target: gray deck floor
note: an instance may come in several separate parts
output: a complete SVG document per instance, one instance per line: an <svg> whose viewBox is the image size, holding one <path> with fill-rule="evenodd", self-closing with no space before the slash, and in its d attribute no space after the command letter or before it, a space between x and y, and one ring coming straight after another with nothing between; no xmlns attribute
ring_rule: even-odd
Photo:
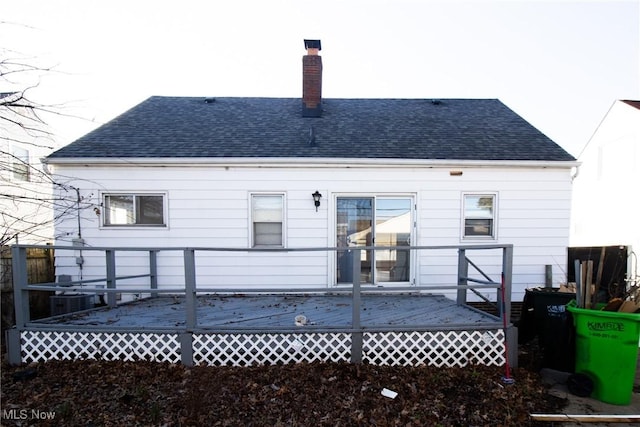
<svg viewBox="0 0 640 427"><path fill-rule="evenodd" d="M275 327L288 328L295 327L295 316L305 316L308 325L335 327L351 327L352 303L350 295L280 295L210 296L197 297L197 325L201 327L214 327L218 326L243 328L258 327ZM457 304L453 301L441 295L409 294L363 294L360 315L362 325L367 327L384 326L434 325L443 327L464 324L477 325L497 322L496 318ZM103 307L97 310L72 314L61 318L40 320L36 323L106 327L138 328L184 327L186 320L186 307L184 298L165 296L120 305L114 308Z"/></svg>

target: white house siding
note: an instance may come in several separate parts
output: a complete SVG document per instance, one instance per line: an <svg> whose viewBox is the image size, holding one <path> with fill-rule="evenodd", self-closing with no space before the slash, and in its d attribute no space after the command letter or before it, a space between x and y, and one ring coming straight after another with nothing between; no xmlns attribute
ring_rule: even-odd
<svg viewBox="0 0 640 427"><path fill-rule="evenodd" d="M483 240L461 240L461 195L466 192L497 193L497 243L514 244L513 282L514 300L521 300L527 287L544 285L544 265L553 265L553 281L555 285L566 282L565 271L570 209L571 186L569 172L565 169L532 169L466 169L461 177L449 177L448 170L436 171L437 176L432 185L428 184L421 190L419 215L420 233L420 244L472 244ZM431 261L425 260L420 262L421 282L429 282L431 274L442 275L443 280L452 280L447 272L457 265L457 260L451 253ZM501 266L496 262L494 270L487 272L499 276Z"/></svg>
<svg viewBox="0 0 640 427"><path fill-rule="evenodd" d="M15 135L7 140L0 139L0 186L2 193L0 197L0 238L7 239L6 244L20 243L25 244L39 244L52 243L54 234L52 201L51 203L52 186L43 171L40 158L50 153L52 149L37 145L39 141L34 138L34 142L29 144L17 142L18 139L25 139ZM25 181L15 178L13 172L13 165L15 161L11 153L15 147L28 151L29 161L29 180Z"/></svg>
<svg viewBox="0 0 640 427"><path fill-rule="evenodd" d="M638 223L638 209L637 194L640 187L640 109L620 101L616 100L579 157L581 164L574 182L572 225L570 241L572 246L595 246L630 245L637 254L640 248L640 227Z"/></svg>
<svg viewBox="0 0 640 427"><path fill-rule="evenodd" d="M253 192L285 193L286 247L335 247L335 202L337 196L376 195L404 195L413 197L417 207L414 246L498 243L514 245L513 300L521 300L525 288L544 284L545 264L553 265L554 283L565 281L566 249L568 244L571 190L569 167L475 167L463 165L440 167L402 166L394 167L352 165L324 166L308 164L295 167L216 166L146 167L113 165L87 168L82 166L56 165L56 173L61 177L86 177L68 182L80 189L85 202L91 205L81 212L81 235L88 246L165 247L223 247L246 248L250 245L249 195ZM199 287L317 287L334 286L334 258L322 252L280 253L198 252L196 266ZM101 192L145 192L166 192L168 205L168 228L101 228L101 217L94 212L93 207L101 208ZM466 192L493 193L497 195L497 240L462 240L462 195ZM457 251L421 251L414 277L419 284L455 285L457 275ZM104 254L85 251L82 270L75 264L79 251L57 258L58 273L86 279L104 277ZM162 252L159 259L160 287L180 287L184 282L181 252ZM118 275L140 274L148 264L147 254L124 253L117 258ZM474 257L489 265L487 273L500 277L501 251L491 251ZM59 244L69 244L78 234L76 221L68 220L58 225ZM311 194L317 190L324 196L316 213ZM462 170L462 176L450 176L449 170ZM134 279L125 283L137 284Z"/></svg>

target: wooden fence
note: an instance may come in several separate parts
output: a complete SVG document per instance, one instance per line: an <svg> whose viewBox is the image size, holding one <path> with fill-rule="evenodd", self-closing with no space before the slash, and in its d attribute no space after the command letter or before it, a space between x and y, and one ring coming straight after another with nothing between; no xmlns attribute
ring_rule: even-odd
<svg viewBox="0 0 640 427"><path fill-rule="evenodd" d="M0 280L2 340L4 340L4 331L15 324L15 314L13 292L13 277L11 247L3 245L0 249ZM54 255L54 249L38 248L29 248L27 254L27 261L28 283L43 283L55 281ZM31 292L29 300L31 311L36 318L41 318L50 316L50 303L49 298L55 292L43 291Z"/></svg>

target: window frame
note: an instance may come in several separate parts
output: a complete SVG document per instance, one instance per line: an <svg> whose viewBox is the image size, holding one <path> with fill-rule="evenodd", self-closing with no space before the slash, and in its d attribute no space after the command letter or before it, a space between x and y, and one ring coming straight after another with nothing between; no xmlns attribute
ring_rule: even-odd
<svg viewBox="0 0 640 427"><path fill-rule="evenodd" d="M282 192L251 192L248 197L249 211L249 248L285 248L287 239L286 236L286 206L287 202L286 193ZM254 208L254 197L279 197L281 200L281 244L256 244L255 222L254 219L255 215Z"/></svg>
<svg viewBox="0 0 640 427"><path fill-rule="evenodd" d="M12 145L11 150L11 177L13 181L28 182L31 180L30 161L31 154L29 150L25 148L16 145Z"/></svg>
<svg viewBox="0 0 640 427"><path fill-rule="evenodd" d="M103 210L101 221L101 228L111 229L118 228L124 228L128 229L135 228L142 228L146 229L151 228L168 228L168 192L148 191L114 191L112 192L105 192L100 194L101 202L101 206ZM162 197L162 224L148 223L139 223L135 222L131 224L111 224L106 222L109 219L107 197L118 196L133 197L133 212L134 218L137 222L138 204L137 199L140 197L157 196Z"/></svg>
<svg viewBox="0 0 640 427"><path fill-rule="evenodd" d="M461 197L461 241L476 240L490 240L495 241L498 237L497 231L498 217L497 213L498 211L498 192L464 192ZM482 216L467 216L466 207L467 197L490 197L492 200L492 214L490 219ZM488 219L491 221L491 232L487 235L466 235L467 224L467 220L485 220Z"/></svg>

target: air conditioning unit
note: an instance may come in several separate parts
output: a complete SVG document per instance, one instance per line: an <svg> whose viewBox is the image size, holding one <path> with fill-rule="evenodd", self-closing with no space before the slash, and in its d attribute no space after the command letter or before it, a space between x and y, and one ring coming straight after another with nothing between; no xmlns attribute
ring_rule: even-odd
<svg viewBox="0 0 640 427"><path fill-rule="evenodd" d="M50 297L51 313L52 316L61 315L93 308L93 295L89 294L61 294Z"/></svg>

